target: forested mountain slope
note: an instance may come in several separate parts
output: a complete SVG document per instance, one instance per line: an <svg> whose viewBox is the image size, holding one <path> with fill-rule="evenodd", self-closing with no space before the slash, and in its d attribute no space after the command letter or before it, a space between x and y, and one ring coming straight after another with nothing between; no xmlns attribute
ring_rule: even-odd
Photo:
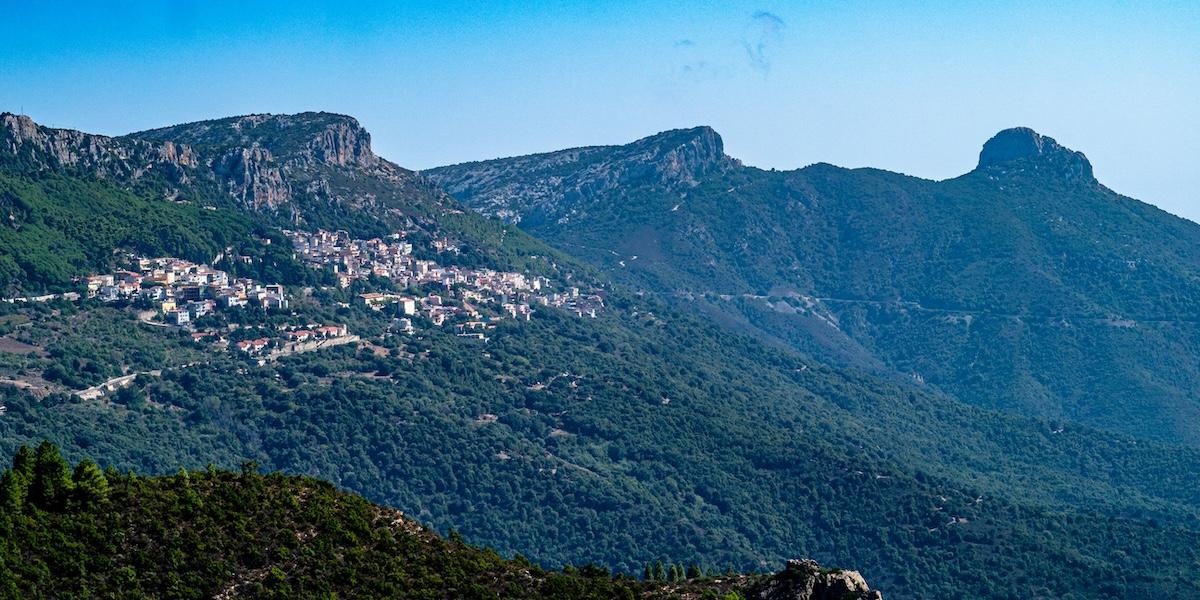
<svg viewBox="0 0 1200 600"><path fill-rule="evenodd" d="M1057 433L1051 424L1008 418L865 378L851 377L665 310L648 314L626 304L621 313L592 321L551 313L499 330L484 347L446 333L380 341L389 352L350 348L300 355L258 368L220 357L139 379L131 393L106 402L34 398L9 390L0 430L6 453L47 436L77 456L92 454L113 465L157 472L255 460L267 468L320 477L394 507L439 529L458 527L471 539L547 565L593 561L629 574L658 559L767 570L789 556L811 556L827 564L852 565L895 598L968 593L974 596L1143 597L1194 592L1199 502L1189 476L1200 467L1198 455L1072 427ZM376 313L365 310L349 322L368 336Z"/></svg>
<svg viewBox="0 0 1200 600"><path fill-rule="evenodd" d="M1095 178L1086 157L1026 128L1003 131L984 146L977 170L939 183L872 169L843 169L822 163L786 173L745 167L723 155L720 138L708 128L663 133L622 147L597 147L439 168L424 173L472 208L520 223L525 229L645 290L686 301L722 320L844 364L887 371L930 384L967 402L1029 415L1063 419L1172 442L1200 444L1200 370L1195 359L1200 338L1200 226L1104 188Z"/></svg>
<svg viewBox="0 0 1200 600"><path fill-rule="evenodd" d="M22 381L62 380L64 372L90 386L116 374L138 373L121 392L96 399L3 386L0 449L11 455L21 445L51 438L71 456L154 474L255 460L270 469L318 477L400 510L440 530L453 526L506 554L519 552L543 565L593 561L629 574L658 559L767 570L796 555L856 568L893 597L1153 597L1195 594L1200 502L1190 475L1200 469L1200 453L1069 424L999 414L734 334L607 280L521 231L468 212L420 178L391 188L360 145L324 144L327 115L224 119L117 139L36 128L0 166L24 187L62 179L92 194L111 194L153 209L236 216L274 235L277 227L341 227L367 235L416 222L412 236L447 237L463 247L453 260L547 272L605 293L605 308L593 318L541 306L527 320L502 320L480 341L422 321L409 334L395 330L396 314L368 309L356 294L379 281L356 282L349 290L323 284L316 269L311 287L292 286L294 304L285 313L240 313L228 324L268 330L312 323L344 323L360 341L268 362L210 350L184 330L146 324L131 310L91 302L0 305L0 375ZM147 178L160 162L139 163L140 150L160 157L167 147L199 156L225 156L224 148L270 150L279 175L305 194L272 204L244 203L235 182L199 158L172 180ZM631 150L630 157L663 156L666 164L613 176L624 186L666 177L692 191L738 166L710 150L703 131L680 133L674 153L652 145ZM54 226L45 235L99 248L86 229ZM328 212L308 190L327 187L336 191ZM60 210L58 196L47 193L42 214ZM78 202L102 215L109 203Z"/></svg>

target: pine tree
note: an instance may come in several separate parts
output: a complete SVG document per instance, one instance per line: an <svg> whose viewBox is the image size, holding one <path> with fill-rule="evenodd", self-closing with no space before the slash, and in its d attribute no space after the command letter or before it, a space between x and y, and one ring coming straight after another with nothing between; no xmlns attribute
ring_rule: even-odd
<svg viewBox="0 0 1200 600"><path fill-rule="evenodd" d="M35 454L29 447L22 445L15 454L13 460L13 470L32 478L35 460Z"/></svg>
<svg viewBox="0 0 1200 600"><path fill-rule="evenodd" d="M107 501L109 490L109 482L98 466L92 460L86 459L78 464L73 473L72 478L74 489L74 496L81 506L87 506Z"/></svg>
<svg viewBox="0 0 1200 600"><path fill-rule="evenodd" d="M650 563L644 564L642 578L645 581L649 581L653 579L653 574Z"/></svg>
<svg viewBox="0 0 1200 600"><path fill-rule="evenodd" d="M687 579L693 579L698 578L702 576L702 570L697 564L693 563L688 566L686 573Z"/></svg>
<svg viewBox="0 0 1200 600"><path fill-rule="evenodd" d="M655 565L654 578L655 581L666 581L667 577L665 566L663 561L659 560Z"/></svg>
<svg viewBox="0 0 1200 600"><path fill-rule="evenodd" d="M36 450L34 458L34 475L30 486L29 499L32 504L46 510L57 510L64 507L73 487L71 482L69 465L62 457L57 447L47 441L43 441Z"/></svg>
<svg viewBox="0 0 1200 600"><path fill-rule="evenodd" d="M32 450L25 446L21 446L13 458L13 468L5 472L0 479L0 505L11 511L16 512L22 510L27 502L30 484L33 476L34 456Z"/></svg>
<svg viewBox="0 0 1200 600"><path fill-rule="evenodd" d="M27 498L29 481L27 477L15 470L8 470L0 478L0 505L5 511L14 512L20 511L24 506Z"/></svg>

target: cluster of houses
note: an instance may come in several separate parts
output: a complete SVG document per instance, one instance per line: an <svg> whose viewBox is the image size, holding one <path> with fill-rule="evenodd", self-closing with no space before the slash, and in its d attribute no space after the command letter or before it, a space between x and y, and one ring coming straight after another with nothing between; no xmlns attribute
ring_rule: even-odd
<svg viewBox="0 0 1200 600"><path fill-rule="evenodd" d="M298 353L325 347L358 341L359 337L349 333L346 325L324 325L311 323L303 326L291 325L278 327L274 332L259 328L253 328L266 335L250 339L244 339L231 343L227 334L244 328L231 325L228 329L195 331L191 334L194 342L200 344L206 344L216 350L230 350L239 355L254 358L273 359L283 355Z"/></svg>
<svg viewBox="0 0 1200 600"><path fill-rule="evenodd" d="M218 309L245 306L252 306L270 310L288 309L288 301L283 285L260 283L248 278L230 278L225 271L173 257L137 258L135 270L123 270L108 274L88 276L85 281L87 297L107 302L134 301L154 306L168 323L185 325Z"/></svg>
<svg viewBox="0 0 1200 600"><path fill-rule="evenodd" d="M481 337L488 321L500 318L529 319L535 305L552 306L572 311L581 316L595 317L597 311L603 308L603 297L598 294L581 294L578 287L556 292L548 278L519 273L441 265L435 261L416 258L405 233L394 233L386 239L355 240L346 232L320 230L314 233L290 231L286 233L292 241L296 256L312 267L333 269L342 288L348 286L352 281L376 276L389 279L402 289L426 290L418 294L367 293L360 295L360 300L368 307L379 310L395 305L396 312L405 317L422 315L439 327L451 320L464 336ZM458 251L453 243L443 238L431 241L432 249L438 253Z"/></svg>
<svg viewBox="0 0 1200 600"><path fill-rule="evenodd" d="M358 300L371 309L394 312L394 330L413 332L413 319L419 317L439 327L452 326L459 336L485 340L497 321L504 319L529 320L536 306L555 307L593 318L605 307L602 292L585 293L576 287L561 288L545 277L487 269L474 269L417 258L407 232L366 240L352 238L347 232L319 230L315 232L284 231L292 243L296 258L313 268L332 269L343 289L355 281L381 276L406 293L361 293ZM230 342L221 331L197 331L191 322L221 309L248 306L269 310L288 309L288 298L282 285L265 285L248 278L232 278L225 271L173 257L135 258L128 270L86 277L86 296L108 302L126 301L156 308L163 321L191 329L196 343L207 343L268 361L272 356L339 343L351 338L342 325L312 325L281 330L278 335ZM429 249L438 254L460 252L455 243L442 237L428 240Z"/></svg>
<svg viewBox="0 0 1200 600"><path fill-rule="evenodd" d="M357 337L350 335L345 325L326 325L311 324L304 326L295 326L282 328L275 337L262 337L239 341L234 344L234 348L240 353L249 356L290 354L314 349L328 345L357 341Z"/></svg>

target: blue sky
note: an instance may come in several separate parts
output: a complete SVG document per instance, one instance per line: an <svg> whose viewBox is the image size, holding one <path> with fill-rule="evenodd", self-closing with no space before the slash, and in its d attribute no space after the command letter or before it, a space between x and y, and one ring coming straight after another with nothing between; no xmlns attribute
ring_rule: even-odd
<svg viewBox="0 0 1200 600"><path fill-rule="evenodd" d="M1200 221L1200 2L920 2L578 2L352 3L214 1L54 3L0 1L0 110L21 111L46 124L111 134L233 114L325 110L355 115L372 133L377 153L412 168L585 145L627 142L666 129L708 123L722 133L728 153L754 166L787 169L822 161L850 167L872 166L940 180L973 169L981 143L1001 128L1026 124L1089 156L1101 181L1116 190Z"/></svg>

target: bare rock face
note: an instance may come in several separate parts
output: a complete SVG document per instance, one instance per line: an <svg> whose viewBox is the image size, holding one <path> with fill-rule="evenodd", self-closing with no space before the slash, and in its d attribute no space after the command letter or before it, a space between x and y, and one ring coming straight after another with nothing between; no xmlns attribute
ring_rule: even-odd
<svg viewBox="0 0 1200 600"><path fill-rule="evenodd" d="M333 123L320 130L308 145L314 159L329 165L346 166L354 166L369 168L376 166L379 160L373 153L370 146L370 136L355 120L349 119Z"/></svg>
<svg viewBox="0 0 1200 600"><path fill-rule="evenodd" d="M870 590L859 572L822 569L816 562L809 560L788 560L784 570L756 586L748 595L752 600L882 600L882 592Z"/></svg>
<svg viewBox="0 0 1200 600"><path fill-rule="evenodd" d="M49 128L38 125L28 116L5 113L0 116L0 149L25 158L31 163L45 169L64 167L74 168L108 179L138 178L152 171L164 172L170 177L183 177L184 170L197 167L198 159L189 146L170 142L130 141L71 130Z"/></svg>
<svg viewBox="0 0 1200 600"><path fill-rule="evenodd" d="M1052 138L1041 135L1029 128L1019 127L1001 131L985 143L981 151L978 165L978 169L999 168L1026 168L1054 172L1073 179L1093 180L1092 166L1084 154L1062 146Z"/></svg>
<svg viewBox="0 0 1200 600"><path fill-rule="evenodd" d="M285 182L279 168L274 164L272 154L267 150L257 146L248 148L232 148L213 163L213 170L229 188L229 192L245 206L274 208L288 201L291 196L290 186Z"/></svg>
<svg viewBox="0 0 1200 600"><path fill-rule="evenodd" d="M270 152L273 159L282 165L303 166L322 165L342 167L374 168L382 162L371 150L369 133L352 117L329 113L310 112L291 115L258 114L178 125L130 134L126 139L153 140L168 140L212 148L242 148L261 147Z"/></svg>
<svg viewBox="0 0 1200 600"><path fill-rule="evenodd" d="M352 117L330 113L314 112L291 115L259 114L182 124L113 138L41 126L25 115L0 114L0 153L12 154L27 168L45 170L66 168L173 200L201 197L222 204L222 198L241 209L272 213L294 224L317 222L332 211L365 209L387 218L403 218L415 205L440 208L449 200L445 193L417 174L386 161L372 153L370 134Z"/></svg>
<svg viewBox="0 0 1200 600"><path fill-rule="evenodd" d="M623 146L602 146L578 148L543 154L441 167L423 173L461 201L479 212L513 222L536 223L568 220L585 216L596 199L623 187L647 184L664 189L674 190L694 187L707 175L721 172L737 164L736 160L724 155L722 138L710 126L661 132ZM505 180L522 181L520 185L498 183Z"/></svg>
<svg viewBox="0 0 1200 600"><path fill-rule="evenodd" d="M258 114L185 124L130 134L127 139L183 142L221 155L210 161L225 190L246 208L292 214L296 223L329 205L390 210L412 197L442 199L445 195L412 172L386 161L372 152L370 135L354 117L330 113L311 112L291 115ZM379 190L388 190L394 197L381 197ZM370 180L385 181L389 186L373 185Z"/></svg>
<svg viewBox="0 0 1200 600"><path fill-rule="evenodd" d="M621 184L622 180L651 178L666 186L695 185L700 178L712 172L719 171L729 163L723 152L723 141L717 132L709 127L699 127L691 129L667 132L632 143L629 153L621 157L621 161L612 167L621 174L616 183ZM639 169L632 165L645 165Z"/></svg>

